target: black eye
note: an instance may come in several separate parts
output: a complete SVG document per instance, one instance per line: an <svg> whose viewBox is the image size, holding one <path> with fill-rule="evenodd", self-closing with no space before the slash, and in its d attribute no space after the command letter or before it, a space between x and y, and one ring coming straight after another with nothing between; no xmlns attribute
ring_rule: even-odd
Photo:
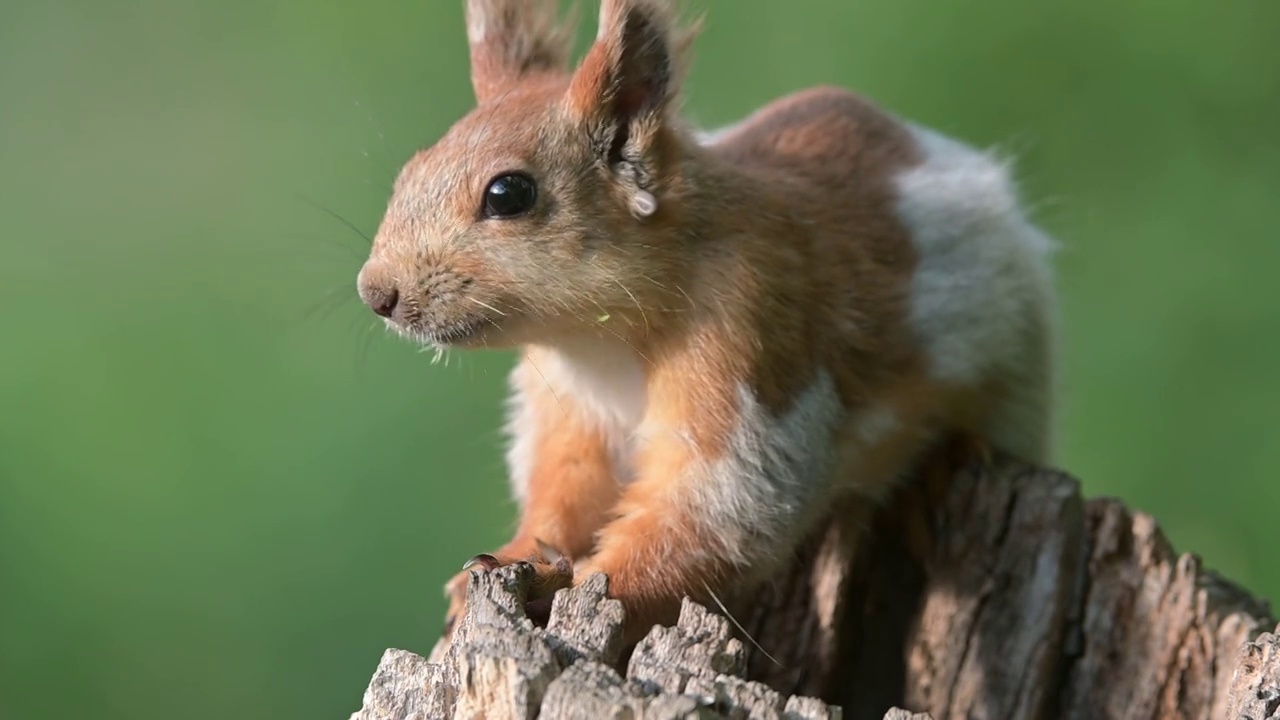
<svg viewBox="0 0 1280 720"><path fill-rule="evenodd" d="M537 197L537 188L532 178L519 172L500 176L491 181L485 192L483 206L483 213L486 217L498 219L516 217L529 211L533 206Z"/></svg>

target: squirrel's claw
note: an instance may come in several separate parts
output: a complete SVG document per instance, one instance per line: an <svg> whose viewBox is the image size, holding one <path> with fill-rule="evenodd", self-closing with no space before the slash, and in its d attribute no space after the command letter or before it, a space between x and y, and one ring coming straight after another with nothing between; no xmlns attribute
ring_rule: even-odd
<svg viewBox="0 0 1280 720"><path fill-rule="evenodd" d="M480 565L486 571L491 571L500 567L503 563L491 554L478 554L467 561L463 566L463 571L469 570L476 565Z"/></svg>
<svg viewBox="0 0 1280 720"><path fill-rule="evenodd" d="M521 560L506 560L489 553L478 554L467 561L460 572L445 585L444 593L449 603L442 632L445 637L450 637L465 610L465 601L470 574L476 570L491 571L508 564L521 563L528 565L533 569L535 577L527 598L527 609L530 617L544 624L549 614L551 600L557 590L572 586L574 577L573 561L570 557L542 541L538 541L538 552L529 558Z"/></svg>

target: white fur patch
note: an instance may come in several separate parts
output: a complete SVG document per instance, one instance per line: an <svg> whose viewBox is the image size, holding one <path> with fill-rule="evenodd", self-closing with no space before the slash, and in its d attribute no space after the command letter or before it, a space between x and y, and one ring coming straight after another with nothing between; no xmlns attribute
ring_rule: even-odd
<svg viewBox="0 0 1280 720"><path fill-rule="evenodd" d="M473 2L468 9L466 20L468 40L471 44L478 44L484 41L489 34L490 26L490 19L487 12L482 5L477 6Z"/></svg>
<svg viewBox="0 0 1280 720"><path fill-rule="evenodd" d="M501 38L503 34L511 35L512 29L508 23L508 19L504 17L505 9L490 0L470 0L466 3L465 14L468 40L470 44L478 44L495 37ZM515 37L509 37L513 42Z"/></svg>
<svg viewBox="0 0 1280 720"><path fill-rule="evenodd" d="M509 379L510 391L508 398L505 430L508 440L506 455L509 482L513 497L522 508L527 500L529 482L536 457L536 447L540 424L538 403L532 402L524 388L530 371L527 360L522 360L511 372Z"/></svg>
<svg viewBox="0 0 1280 720"><path fill-rule="evenodd" d="M570 396L585 409L589 417L606 427L633 431L640 423L646 407L645 384L642 361L635 351L621 343L593 340L578 346L568 345L540 357L546 357L549 361L538 365L547 381L557 393Z"/></svg>
<svg viewBox="0 0 1280 720"><path fill-rule="evenodd" d="M1036 426L1047 423L1053 332L1053 290L1048 258L1054 248L1051 240L1024 217L1005 164L990 155L922 127L910 126L927 159L897 177L898 212L911 234L921 259L911 286L911 321L929 356L933 377L945 383L972 386L1000 378L1024 389L1023 408L1010 408L1007 412L1032 425L1021 432L1036 436ZM1016 441L1025 451L1037 443L1025 438Z"/></svg>
<svg viewBox="0 0 1280 720"><path fill-rule="evenodd" d="M731 559L741 565L757 565L769 551L787 552L829 507L828 502L835 489L836 435L846 415L832 376L823 372L782 417L773 417L746 386L739 388L739 421L723 456L691 469L690 488L696 493L694 502L705 522L714 527L737 557Z"/></svg>
<svg viewBox="0 0 1280 720"><path fill-rule="evenodd" d="M529 402L522 388L529 385L547 387L562 404L552 412L582 411L586 421L599 427L608 439L615 477L621 483L627 483L634 474L630 458L632 439L646 408L645 382L641 358L631 349L620 344L597 341L540 353L536 361L522 360L513 373L513 391L509 403L507 430L510 440L507 457L513 492L522 504L535 457L540 412L546 412L542 405Z"/></svg>

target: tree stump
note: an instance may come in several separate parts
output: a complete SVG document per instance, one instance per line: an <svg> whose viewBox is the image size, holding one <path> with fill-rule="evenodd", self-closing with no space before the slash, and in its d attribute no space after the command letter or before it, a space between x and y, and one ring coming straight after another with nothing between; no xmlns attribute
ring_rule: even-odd
<svg viewBox="0 0 1280 720"><path fill-rule="evenodd" d="M599 575L556 595L549 624L540 628L524 615L524 598L532 575L519 565L475 575L453 645L428 659L402 650L387 650L352 720L592 718L730 718L922 720L1060 718L1074 720L1145 719L1280 720L1280 639L1264 631L1275 627L1268 605L1202 567L1195 555L1176 555L1152 519L1109 499L1084 500L1070 476L1001 458L995 464L946 475L923 475L869 518L838 510L797 556L790 570L750 597L731 598L715 613L686 599L675 627L655 627L627 657L619 643L622 606L606 597L608 578Z"/></svg>

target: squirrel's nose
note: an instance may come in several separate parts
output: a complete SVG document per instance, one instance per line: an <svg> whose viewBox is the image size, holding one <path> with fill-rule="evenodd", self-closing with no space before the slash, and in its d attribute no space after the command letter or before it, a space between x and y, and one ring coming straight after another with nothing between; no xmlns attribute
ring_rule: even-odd
<svg viewBox="0 0 1280 720"><path fill-rule="evenodd" d="M394 288L387 288L383 289L379 289L370 294L366 302L375 313L383 317L391 317L398 303L398 290Z"/></svg>
<svg viewBox="0 0 1280 720"><path fill-rule="evenodd" d="M399 298L398 289L392 284L371 279L367 277L361 277L358 288L359 294L364 303L378 315L388 319L392 316L398 304Z"/></svg>

